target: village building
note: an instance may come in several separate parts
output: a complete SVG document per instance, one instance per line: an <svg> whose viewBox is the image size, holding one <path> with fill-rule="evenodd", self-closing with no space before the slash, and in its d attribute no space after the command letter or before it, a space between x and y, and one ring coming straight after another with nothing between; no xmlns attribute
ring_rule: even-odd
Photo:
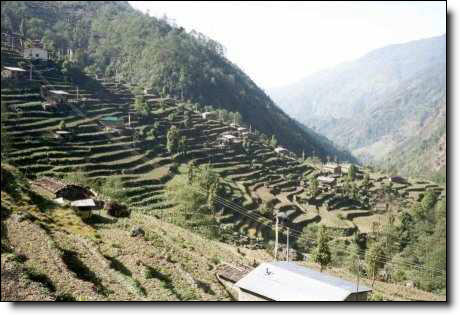
<svg viewBox="0 0 460 315"><path fill-rule="evenodd" d="M69 184L50 177L43 177L33 182L34 185L54 195L56 199L62 198L66 200L73 201L91 198L94 197L94 193L88 188L73 184Z"/></svg>
<svg viewBox="0 0 460 315"><path fill-rule="evenodd" d="M328 185L335 185L336 183L336 178L332 177L322 176L320 176L316 179L321 183L319 184Z"/></svg>
<svg viewBox="0 0 460 315"><path fill-rule="evenodd" d="M63 141L71 140L73 137L73 133L71 131L63 130L58 130L54 132L54 138L58 140L65 140Z"/></svg>
<svg viewBox="0 0 460 315"><path fill-rule="evenodd" d="M322 172L331 174L340 175L341 173L341 166L337 164L333 163L326 163L322 168Z"/></svg>
<svg viewBox="0 0 460 315"><path fill-rule="evenodd" d="M157 98L159 97L155 98L147 99L147 103L153 103L153 105L158 105L162 104L169 105L175 105L175 100L172 98L164 97L166 98Z"/></svg>
<svg viewBox="0 0 460 315"><path fill-rule="evenodd" d="M46 101L42 105L44 110L52 109L53 110L59 109L67 105L68 97L69 99L70 94L64 91L60 90L48 90L45 86L41 86L41 94L42 98Z"/></svg>
<svg viewBox="0 0 460 315"><path fill-rule="evenodd" d="M237 265L232 265L225 263L223 263L216 268L216 276L218 280L233 296L233 298L238 299L239 292L239 288L234 285L255 268L239 264Z"/></svg>
<svg viewBox="0 0 460 315"><path fill-rule="evenodd" d="M204 119L211 120L217 120L217 113L215 112L206 112L202 113L202 115L203 120Z"/></svg>
<svg viewBox="0 0 460 315"><path fill-rule="evenodd" d="M225 135L221 135L218 140L221 144L232 144L237 142L238 138L235 136L231 134L223 134Z"/></svg>
<svg viewBox="0 0 460 315"><path fill-rule="evenodd" d="M123 129L124 127L124 123L123 119L120 118L115 116L108 116L100 119L100 122L108 129Z"/></svg>
<svg viewBox="0 0 460 315"><path fill-rule="evenodd" d="M96 209L96 204L94 200L92 199L85 199L81 200L78 200L71 202L70 206L72 207L79 216L85 219L91 217L92 213L92 210Z"/></svg>
<svg viewBox="0 0 460 315"><path fill-rule="evenodd" d="M263 263L236 282L234 286L239 289L238 296L239 301L366 301L371 289L355 283L301 266L293 262L279 261L277 262Z"/></svg>
<svg viewBox="0 0 460 315"><path fill-rule="evenodd" d="M27 70L17 67L13 67L3 66L2 69L1 78L4 79L9 79L16 80L27 79Z"/></svg>
<svg viewBox="0 0 460 315"><path fill-rule="evenodd" d="M392 176L388 177L389 182L399 184L407 184L407 180L404 178L400 176Z"/></svg>
<svg viewBox="0 0 460 315"><path fill-rule="evenodd" d="M154 94L154 90L151 88L144 88L144 95L147 96L157 96Z"/></svg>
<svg viewBox="0 0 460 315"><path fill-rule="evenodd" d="M276 147L274 151L278 154L287 154L289 151L286 149L282 147Z"/></svg>
<svg viewBox="0 0 460 315"><path fill-rule="evenodd" d="M49 57L48 56L48 51L44 49L42 44L38 41L33 41L32 46L24 49L23 54L24 59L38 60L43 61L47 61Z"/></svg>

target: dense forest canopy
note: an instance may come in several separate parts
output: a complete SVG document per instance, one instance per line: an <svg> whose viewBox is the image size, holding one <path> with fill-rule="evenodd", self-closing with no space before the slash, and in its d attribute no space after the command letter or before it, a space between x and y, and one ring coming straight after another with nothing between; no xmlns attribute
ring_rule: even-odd
<svg viewBox="0 0 460 315"><path fill-rule="evenodd" d="M163 96L170 96L240 113L244 121L268 136L275 135L282 145L299 154L316 155L323 159L327 156L336 156L343 160L353 160L352 156L345 151L337 149L303 130L279 108L272 101L247 75L225 57L225 49L219 43L196 31L186 32L183 28L170 23L166 17L160 19L152 17L135 10L126 2L103 1L99 2L80 1L58 2L35 1L31 2L16 1L2 3L2 32L11 32L23 34L25 38L40 39L46 47L62 56L69 56L69 49L72 53L71 60L74 65L90 73L117 78L145 88L151 88L154 93Z"/></svg>

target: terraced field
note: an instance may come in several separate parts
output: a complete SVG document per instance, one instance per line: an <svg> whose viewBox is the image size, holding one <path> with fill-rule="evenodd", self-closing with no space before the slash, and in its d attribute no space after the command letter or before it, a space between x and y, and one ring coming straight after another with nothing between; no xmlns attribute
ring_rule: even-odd
<svg viewBox="0 0 460 315"><path fill-rule="evenodd" d="M11 162L17 166L30 178L42 176L63 176L71 172L78 171L93 179L101 179L111 176L121 176L128 197L130 208L146 214L162 213L174 207L165 197L165 185L175 175L177 167L193 160L198 164L211 163L224 179L229 190L227 197L253 215L261 218L257 221L229 209L224 212L225 222L233 222L237 230L254 238L262 238L272 231L263 224L271 225L273 219L260 217L259 210L268 204L281 213L285 213L292 228L300 231L305 226L313 222L322 223L331 228L342 230L348 236L354 231L369 232L373 222L383 222L382 214L371 208L367 209L341 204L337 201L328 208L324 205L338 195L333 189L323 189L321 194L312 199L308 192L308 184L299 185L304 178L318 176L320 172L318 166L308 165L291 158L277 155L273 149L255 138L249 152L241 146L219 146L216 140L223 132L234 130L231 126L219 121L203 119L200 113L178 101L173 104L157 104L149 119L131 116L131 123L123 133L107 130L101 122L103 117L118 117L127 124L129 112L133 112L134 97L128 86L109 79L98 80L91 79L98 88L89 90L78 87L79 102L74 103L64 112L50 112L42 110L39 84L46 84L55 89L61 89L76 97L77 87L68 82L53 64L44 66L34 66L33 75L36 81L27 81L12 87L2 88L2 101L8 105L10 111L6 128L13 141ZM401 196L416 201L430 188L442 194L443 189L431 183L414 181L410 184L393 186ZM181 135L186 137L187 156L171 156L166 149L166 132L173 125L178 127ZM61 123L65 121L66 129L73 132L73 138L64 141L54 140L53 135ZM24 60L15 53L2 50L2 64L13 66ZM378 192L379 184L387 178L381 174L371 174L371 194ZM159 126L155 140L146 135L155 123ZM184 122L185 116L190 117L190 123L185 127Z"/></svg>

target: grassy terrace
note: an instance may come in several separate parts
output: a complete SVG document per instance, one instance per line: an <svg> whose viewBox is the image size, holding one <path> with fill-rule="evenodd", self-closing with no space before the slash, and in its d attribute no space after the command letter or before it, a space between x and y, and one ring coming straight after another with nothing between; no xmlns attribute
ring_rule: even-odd
<svg viewBox="0 0 460 315"><path fill-rule="evenodd" d="M164 197L165 182L171 178L170 174L174 159L166 150L166 131L174 124L186 138L188 160L193 160L199 164L211 162L214 168L224 177L229 189L227 197L257 215L265 204L272 204L276 210L286 213L293 226L299 230L313 222L322 223L331 228L345 231L356 230L369 234L373 223L386 221L386 216L369 209L348 208L339 204L336 208L327 210L323 204L335 194L326 192L312 201L319 204L306 202L309 198L306 187L298 187L302 176L319 176L319 167L300 163L277 155L272 148L258 141L254 142L251 157L242 148L218 147L213 143L224 132L233 130L230 126L218 121L204 120L199 113L189 112L191 123L188 129L183 124L185 107L180 104L163 106L154 111L150 120L133 119L132 124L138 133L149 130L156 121L160 126L155 142L144 136L133 140L132 135L121 135L104 129L99 120L104 117L115 116L127 121L128 111L133 111L132 105L134 97L125 86L108 81L99 81L101 88L97 93L80 88L78 93L86 100L78 105L79 112L57 113L43 111L37 87L14 89L2 89L2 101L9 103L12 112L6 126L14 141L11 160L31 177L46 175L62 175L81 169L88 177L96 179L116 175L121 176L129 197L130 207L141 210L172 209L172 205ZM261 237L271 231L264 231L261 224L229 210L226 220L232 222L240 232L246 233L251 237ZM427 189L443 190L432 183L412 180L410 185L395 185L394 190L417 201ZM75 135L73 139L63 142L49 140L49 135L58 128L62 120ZM54 72L52 84L56 88L63 89L75 95L76 87L64 81L59 72ZM371 193L376 193L386 178L383 174L370 173ZM22 59L18 56L8 56L11 66ZM167 117L172 113L176 114L172 121ZM266 218L266 224L271 224L271 219ZM18 108L20 112L14 113L13 108ZM294 196L298 197L302 201L295 201Z"/></svg>

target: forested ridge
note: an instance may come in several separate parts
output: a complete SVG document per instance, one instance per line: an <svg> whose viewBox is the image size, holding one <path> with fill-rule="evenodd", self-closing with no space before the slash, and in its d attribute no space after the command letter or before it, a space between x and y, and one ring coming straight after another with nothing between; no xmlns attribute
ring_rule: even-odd
<svg viewBox="0 0 460 315"><path fill-rule="evenodd" d="M351 155L319 140L312 134L307 134L291 119L242 71L224 56L224 47L217 42L196 31L189 32L169 21L166 17L159 19L141 13L135 10L126 2L105 1L97 2L75 1L59 1L55 2L37 1L28 2L17 1L13 2L2 2L2 31L18 32L28 38L41 40L48 49L58 53L62 56L67 55L70 48L72 65L88 72L108 77L114 77L147 88L151 88L157 95L170 96L240 113L245 123L257 129L268 137L275 135L280 144L299 154L316 155L323 159L329 156L336 156L343 160L353 160Z"/></svg>

